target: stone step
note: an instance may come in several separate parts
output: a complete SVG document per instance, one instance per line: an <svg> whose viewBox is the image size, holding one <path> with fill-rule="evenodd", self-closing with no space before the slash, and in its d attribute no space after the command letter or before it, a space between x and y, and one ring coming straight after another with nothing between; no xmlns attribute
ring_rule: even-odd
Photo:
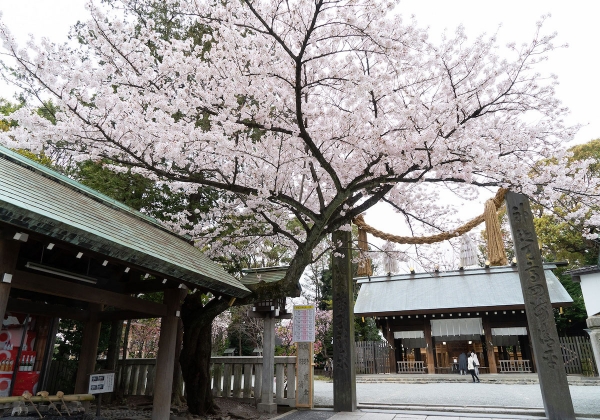
<svg viewBox="0 0 600 420"><path fill-rule="evenodd" d="M356 383L389 383L412 384L441 383L465 383L472 382L470 375L428 375L424 374L406 375L396 375L383 374L379 375L356 375ZM482 383L501 384L538 384L539 382L536 374L532 374L513 376L509 374L482 374L480 377ZM600 378L596 377L567 376L569 385L582 386L600 386Z"/></svg>

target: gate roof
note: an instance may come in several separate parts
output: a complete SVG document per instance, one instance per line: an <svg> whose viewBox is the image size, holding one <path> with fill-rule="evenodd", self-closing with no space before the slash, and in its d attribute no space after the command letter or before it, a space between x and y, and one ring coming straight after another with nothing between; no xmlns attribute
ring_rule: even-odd
<svg viewBox="0 0 600 420"><path fill-rule="evenodd" d="M4 147L0 147L0 222L37 234L103 255L111 259L188 283L193 287L197 286L228 295L242 297L250 293L247 288L204 255L188 240L169 231L157 221L50 169L28 159Z"/></svg>
<svg viewBox="0 0 600 420"><path fill-rule="evenodd" d="M353 312L360 316L377 316L381 315L435 313L459 310L525 309L519 276L516 265L499 267L481 268L435 273L425 273L358 278L360 289ZM544 269L552 306L568 306L574 301L551 270L556 268L556 264L545 264Z"/></svg>

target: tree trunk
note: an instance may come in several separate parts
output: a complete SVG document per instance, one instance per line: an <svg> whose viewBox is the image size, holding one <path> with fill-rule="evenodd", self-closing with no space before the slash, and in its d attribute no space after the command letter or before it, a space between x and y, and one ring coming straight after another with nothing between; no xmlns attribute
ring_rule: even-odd
<svg viewBox="0 0 600 420"><path fill-rule="evenodd" d="M180 363L186 387L188 409L191 414L200 415L214 414L217 407L212 396L210 382L210 361L212 345L211 335L213 319L228 307L227 299L214 299L205 305L202 304L200 292L186 296L180 315L184 325L183 346L180 357Z"/></svg>
<svg viewBox="0 0 600 420"><path fill-rule="evenodd" d="M201 293L197 292L186 296L181 309L181 318L184 327L183 344L179 360L186 389L188 409L191 414L200 415L214 414L217 407L212 396L210 380L210 361L212 346L212 323L215 317L228 308L228 299L225 297L220 300L215 298L203 306ZM236 301L236 305L241 305L267 299L300 296L301 287L299 281L305 267L310 263L313 249L320 237L313 234L315 245L310 241L310 246L305 245L298 250L288 269L284 280L276 283L270 283L262 282L251 287L252 294Z"/></svg>

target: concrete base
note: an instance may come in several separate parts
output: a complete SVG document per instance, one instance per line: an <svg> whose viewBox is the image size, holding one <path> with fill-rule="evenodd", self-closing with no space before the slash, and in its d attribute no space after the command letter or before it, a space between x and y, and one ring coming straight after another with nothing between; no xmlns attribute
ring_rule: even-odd
<svg viewBox="0 0 600 420"><path fill-rule="evenodd" d="M600 328L600 315L596 315L598 316L593 316L588 318L586 321L588 328L592 329L599 328Z"/></svg>
<svg viewBox="0 0 600 420"><path fill-rule="evenodd" d="M600 316L592 316L586 320L588 328L590 329L590 339L594 356L598 370L600 370Z"/></svg>
<svg viewBox="0 0 600 420"><path fill-rule="evenodd" d="M258 403L257 406L258 411L262 413L274 414L277 413L277 404L273 403Z"/></svg>

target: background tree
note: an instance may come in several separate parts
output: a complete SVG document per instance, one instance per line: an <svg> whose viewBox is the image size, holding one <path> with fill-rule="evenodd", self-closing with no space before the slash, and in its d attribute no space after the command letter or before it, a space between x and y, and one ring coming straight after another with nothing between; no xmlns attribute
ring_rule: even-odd
<svg viewBox="0 0 600 420"><path fill-rule="evenodd" d="M556 268L555 273L574 301L573 305L559 310L555 310L555 318L558 330L561 335L582 335L586 325L587 314L580 285L572 281L570 275L565 275L564 271L599 264L599 242L584 234L592 213L600 213L600 203L590 209L581 213L580 219L576 221L565 220L563 215L578 210L580 205L565 195L556 205L555 213L542 212L538 207L538 214L534 221L541 246L542 255L546 261L569 261L569 266ZM572 154L570 161L574 163L589 160L588 175L593 178L600 175L600 138L581 145L577 145L569 149ZM591 233L596 237L600 228L600 224L591 227Z"/></svg>
<svg viewBox="0 0 600 420"><path fill-rule="evenodd" d="M564 217L577 218L598 201L600 182L585 171L586 162L570 162L564 146L576 129L562 123L567 110L555 96L555 80L537 74L536 64L554 49L553 36L543 36L540 24L529 44L508 46L505 59L498 55L494 37L479 37L470 42L461 28L436 44L413 22L405 23L388 2L363 0L299 2L244 1L223 3L210 0L169 2L165 13L187 29L166 37L163 17L138 12L152 9L156 2L141 0L90 5L91 19L73 29L80 44L74 48L45 42L20 50L4 24L0 28L5 52L17 64L4 74L32 97L52 96L57 106L51 123L27 105L13 113L19 125L0 135L1 144L50 154L67 153L81 160L109 159L157 181L167 180L172 189L191 197L204 187L216 190L215 205L203 216L187 208L173 217L169 225L193 236L204 251L216 257L248 255L266 241L289 250L291 258L286 276L277 286L257 285L250 300L299 294L299 280L306 266L323 255L323 239L338 229L348 229L351 220L384 198L414 221L415 233L450 231L461 222L459 216L438 203L439 189L475 197L476 191L504 187L524 193L548 211L566 193L581 205ZM228 305L193 294L184 301L185 344L181 359L192 414L210 411L214 405L207 384L212 321ZM232 244L229 233L248 238L248 250ZM543 172L532 171L538 161L551 158ZM591 215L587 222L597 226L600 215Z"/></svg>
<svg viewBox="0 0 600 420"><path fill-rule="evenodd" d="M156 358L158 349L158 340L160 333L160 319L144 319L142 320L137 320L131 324L128 342L128 352L130 358Z"/></svg>
<svg viewBox="0 0 600 420"><path fill-rule="evenodd" d="M262 350L263 344L263 329L264 321L259 318L253 318L249 316L250 306L239 306L230 309L231 319L228 328L228 332L229 342L228 347L238 349L238 356L250 356L257 355L252 352L257 348Z"/></svg>

